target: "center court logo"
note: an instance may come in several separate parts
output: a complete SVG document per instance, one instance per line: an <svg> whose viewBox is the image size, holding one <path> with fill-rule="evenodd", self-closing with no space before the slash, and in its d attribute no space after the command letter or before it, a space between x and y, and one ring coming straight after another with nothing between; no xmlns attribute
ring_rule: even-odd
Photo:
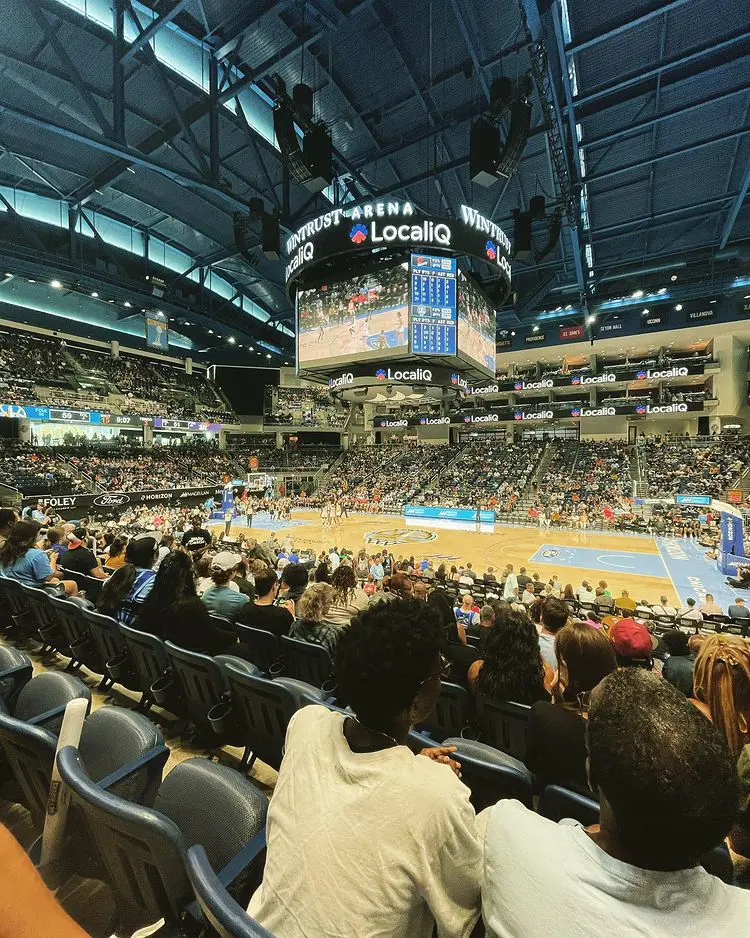
<svg viewBox="0 0 750 938"><path fill-rule="evenodd" d="M550 560L556 559L560 556L560 552L558 549L550 548L546 548L541 551L541 556L543 559Z"/></svg>
<svg viewBox="0 0 750 938"><path fill-rule="evenodd" d="M381 546L415 543L421 543L435 540L437 536L434 532L425 529L413 528L395 528L366 532L364 536L366 542Z"/></svg>
<svg viewBox="0 0 750 938"><path fill-rule="evenodd" d="M360 244L365 241L368 235L368 230L367 226L361 223L357 223L351 229L349 235L351 241L356 244Z"/></svg>

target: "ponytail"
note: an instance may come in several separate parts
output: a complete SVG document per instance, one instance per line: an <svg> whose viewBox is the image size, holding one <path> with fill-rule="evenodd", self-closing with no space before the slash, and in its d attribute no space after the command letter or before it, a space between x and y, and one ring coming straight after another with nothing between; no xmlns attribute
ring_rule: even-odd
<svg viewBox="0 0 750 938"><path fill-rule="evenodd" d="M97 610L106 615L114 616L125 601L130 593L135 582L137 573L135 565L131 563L125 563L104 583L97 604Z"/></svg>

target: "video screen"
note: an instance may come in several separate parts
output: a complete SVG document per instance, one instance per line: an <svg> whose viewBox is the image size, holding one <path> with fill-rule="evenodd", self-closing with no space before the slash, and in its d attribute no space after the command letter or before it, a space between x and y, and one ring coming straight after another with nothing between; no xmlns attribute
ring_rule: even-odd
<svg viewBox="0 0 750 938"><path fill-rule="evenodd" d="M458 342L459 354L477 364L494 377L496 369L496 315L493 306L473 281L459 272L458 295Z"/></svg>
<svg viewBox="0 0 750 938"><path fill-rule="evenodd" d="M298 368L311 368L400 356L409 351L409 276L408 263L394 267L368 272L357 277L323 285L318 288L300 291L297 296Z"/></svg>

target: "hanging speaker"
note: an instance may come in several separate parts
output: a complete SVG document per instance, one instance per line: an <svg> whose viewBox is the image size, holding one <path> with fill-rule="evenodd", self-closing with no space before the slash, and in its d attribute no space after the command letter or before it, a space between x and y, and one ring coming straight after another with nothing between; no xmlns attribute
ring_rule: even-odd
<svg viewBox="0 0 750 938"><path fill-rule="evenodd" d="M304 160L309 173L309 179L302 184L312 193L321 191L331 184L333 172L332 167L332 146L330 134L326 127L318 126L304 135L303 150Z"/></svg>
<svg viewBox="0 0 750 938"><path fill-rule="evenodd" d="M470 138L470 177L472 181L484 187L488 187L497 181L496 167L500 143L500 131L495 125L484 119L480 119L471 127Z"/></svg>
<svg viewBox="0 0 750 938"><path fill-rule="evenodd" d="M513 253L514 259L525 261L531 260L533 256L533 251L531 230L532 220L529 212L521 212L517 209L513 209L514 226Z"/></svg>
<svg viewBox="0 0 750 938"><path fill-rule="evenodd" d="M532 106L526 100L516 99L511 108L511 116L508 137L497 162L496 173L501 176L508 177L514 172L518 165L527 142L530 127Z"/></svg>
<svg viewBox="0 0 750 938"><path fill-rule="evenodd" d="M263 255L269 260L279 260L281 255L280 246L280 236L279 221L277 216L271 213L263 213L261 224L261 240Z"/></svg>

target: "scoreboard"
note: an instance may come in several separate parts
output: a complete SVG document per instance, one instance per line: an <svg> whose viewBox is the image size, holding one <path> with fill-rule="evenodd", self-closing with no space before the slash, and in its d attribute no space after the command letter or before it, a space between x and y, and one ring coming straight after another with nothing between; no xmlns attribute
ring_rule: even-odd
<svg viewBox="0 0 750 938"><path fill-rule="evenodd" d="M410 352L414 354L455 356L457 352L457 291L456 287L457 269L456 259L418 254L411 254L410 341Z"/></svg>

